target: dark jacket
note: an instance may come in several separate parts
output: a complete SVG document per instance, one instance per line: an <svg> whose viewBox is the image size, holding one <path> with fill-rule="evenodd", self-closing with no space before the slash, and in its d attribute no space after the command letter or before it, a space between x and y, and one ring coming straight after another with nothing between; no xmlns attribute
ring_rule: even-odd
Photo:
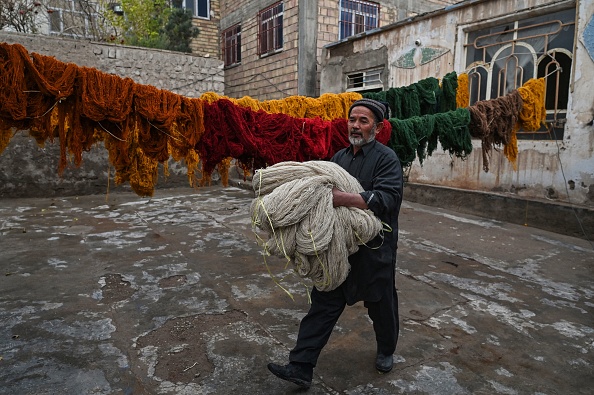
<svg viewBox="0 0 594 395"><path fill-rule="evenodd" d="M349 257L351 269L347 278L342 285L347 303L351 305L359 301L368 301L375 302L388 292L392 292L394 286L397 243L398 239L398 219L403 193L403 183L402 170L399 159L393 150L378 142L374 141L365 145L353 156L352 145L341 150L332 157L331 161L338 164L358 180L365 191L360 194L367 203L368 207L380 220L391 228L391 232L384 231L365 246L361 245L359 251Z"/></svg>

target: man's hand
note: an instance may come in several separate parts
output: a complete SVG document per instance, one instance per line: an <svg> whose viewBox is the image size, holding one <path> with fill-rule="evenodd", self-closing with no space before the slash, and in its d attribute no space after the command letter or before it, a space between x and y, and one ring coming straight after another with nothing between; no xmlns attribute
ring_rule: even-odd
<svg viewBox="0 0 594 395"><path fill-rule="evenodd" d="M343 206L348 207L354 207L362 209L369 209L363 198L360 194L356 193L351 193L343 192L335 187L332 189L333 199L333 207Z"/></svg>

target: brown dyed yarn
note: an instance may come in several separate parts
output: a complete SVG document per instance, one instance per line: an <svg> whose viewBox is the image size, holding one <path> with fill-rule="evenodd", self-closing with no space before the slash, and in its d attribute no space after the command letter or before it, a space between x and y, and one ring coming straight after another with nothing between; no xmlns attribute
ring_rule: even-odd
<svg viewBox="0 0 594 395"><path fill-rule="evenodd" d="M482 142L483 162L483 170L489 172L489 156L495 146L506 145L512 143L512 135L518 121L520 111L522 107L522 99L517 90L515 90L508 94L491 100L480 101L472 106L468 107L471 119L470 121L469 130L472 137L480 138Z"/></svg>

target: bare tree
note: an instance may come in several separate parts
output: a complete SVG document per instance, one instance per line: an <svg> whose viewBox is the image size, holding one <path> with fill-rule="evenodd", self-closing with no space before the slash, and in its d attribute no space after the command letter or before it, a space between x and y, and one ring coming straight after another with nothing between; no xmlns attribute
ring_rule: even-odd
<svg viewBox="0 0 594 395"><path fill-rule="evenodd" d="M181 0L0 0L0 30L7 30L25 33L36 33L124 44L186 52L190 52L190 41L198 35L198 29L192 25L192 12L183 8Z"/></svg>
<svg viewBox="0 0 594 395"><path fill-rule="evenodd" d="M48 16L50 34L63 35L78 38L87 38L96 41L103 41L116 32L110 22L113 18L113 12L114 0L46 0L45 9Z"/></svg>
<svg viewBox="0 0 594 395"><path fill-rule="evenodd" d="M14 0L0 0L0 30L11 30L23 33L37 33L37 25L35 22L38 15L42 10L42 4L40 1Z"/></svg>
<svg viewBox="0 0 594 395"><path fill-rule="evenodd" d="M97 41L104 41L115 35L115 29L110 22L117 16L113 11L115 0L39 0L35 1L27 0L0 0L0 30L9 30L24 33L45 33L55 35L67 36L75 38L85 38Z"/></svg>

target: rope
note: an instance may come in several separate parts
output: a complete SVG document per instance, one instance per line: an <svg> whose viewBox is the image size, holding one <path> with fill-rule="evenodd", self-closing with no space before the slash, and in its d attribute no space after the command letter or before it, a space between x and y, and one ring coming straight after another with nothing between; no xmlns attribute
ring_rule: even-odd
<svg viewBox="0 0 594 395"><path fill-rule="evenodd" d="M382 223L371 211L345 207L332 207L332 188L336 187L344 192L357 193L364 191L358 181L336 163L324 161L310 161L305 163L291 162L283 162L258 170L253 177L252 185L257 197L252 202L250 209L253 226L267 233L268 240L262 243L267 254L286 258L300 277L311 279L318 290L327 291L335 289L346 279L350 269L347 257L356 252L361 244L365 244L379 234L382 229Z"/></svg>

